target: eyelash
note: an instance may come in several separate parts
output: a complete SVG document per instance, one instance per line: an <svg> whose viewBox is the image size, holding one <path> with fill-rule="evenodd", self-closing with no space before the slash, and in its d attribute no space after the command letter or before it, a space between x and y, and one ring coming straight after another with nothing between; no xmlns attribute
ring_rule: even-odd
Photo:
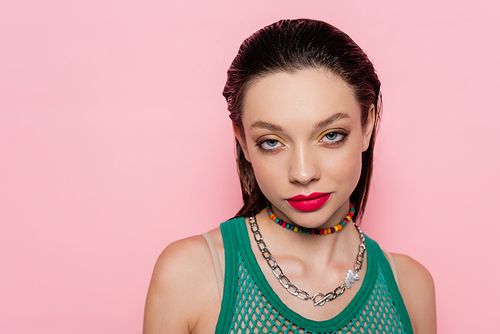
<svg viewBox="0 0 500 334"><path fill-rule="evenodd" d="M336 136L334 140L335 140L337 136L338 136L342 137L338 140L332 142L328 142L324 145L333 146L338 145L344 141L345 141L348 135L349 134L342 133L335 131L330 131L326 133L321 137L321 141L322 140L328 135L331 134L335 134Z"/></svg>
<svg viewBox="0 0 500 334"><path fill-rule="evenodd" d="M268 139L258 142L256 146L261 150L266 153L272 153L281 148L281 147L285 145L278 140L273 138L272 139ZM269 148L267 149L262 146L266 143L269 143L270 141L274 141L281 145L282 146L280 146L276 148Z"/></svg>
<svg viewBox="0 0 500 334"><path fill-rule="evenodd" d="M280 140L272 138L273 139L266 139L258 142L256 145L260 150L266 153L273 153L280 149L284 145ZM344 133L341 133L337 131L329 131L322 135L320 141L322 141L326 136L331 134L335 134L335 138L334 141L339 135L340 137L341 138L337 140L332 142L328 142L324 143L324 145L331 146L335 146L339 145L346 140L348 134ZM275 142L280 145L280 146L272 148L264 148L263 146L266 142L268 145L270 141Z"/></svg>

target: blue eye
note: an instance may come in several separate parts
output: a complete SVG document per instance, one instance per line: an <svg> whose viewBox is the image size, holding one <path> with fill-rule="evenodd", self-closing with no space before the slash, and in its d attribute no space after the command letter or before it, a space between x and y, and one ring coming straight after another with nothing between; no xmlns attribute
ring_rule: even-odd
<svg viewBox="0 0 500 334"><path fill-rule="evenodd" d="M267 139L258 144L262 149L267 150L272 150L278 148L282 146L282 143L279 141L275 139Z"/></svg>
<svg viewBox="0 0 500 334"><path fill-rule="evenodd" d="M329 144L332 143L337 143L341 141L345 138L345 135L342 134L337 132L331 131L323 136L322 140Z"/></svg>

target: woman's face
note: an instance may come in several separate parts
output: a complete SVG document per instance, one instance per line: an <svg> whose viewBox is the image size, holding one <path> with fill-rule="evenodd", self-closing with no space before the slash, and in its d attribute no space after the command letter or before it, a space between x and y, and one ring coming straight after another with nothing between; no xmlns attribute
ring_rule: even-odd
<svg viewBox="0 0 500 334"><path fill-rule="evenodd" d="M273 205L275 213L283 220L308 228L325 228L338 224L348 211L349 197L355 188L360 177L362 161L362 152L368 148L373 125L373 107L371 108L365 128L361 124L361 108L355 97L351 88L338 76L326 71L315 69L305 69L292 73L282 72L270 74L258 79L248 87L243 102L243 112L242 119L245 135L236 134L245 154L246 159L252 164L258 184L263 193Z"/></svg>

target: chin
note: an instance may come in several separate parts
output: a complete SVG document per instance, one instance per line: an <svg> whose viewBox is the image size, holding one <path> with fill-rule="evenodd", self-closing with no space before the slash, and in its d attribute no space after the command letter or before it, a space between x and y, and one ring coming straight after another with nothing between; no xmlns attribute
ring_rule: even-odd
<svg viewBox="0 0 500 334"><path fill-rule="evenodd" d="M301 227L312 229L319 229L328 227L332 226L327 226L332 216L325 212L321 212L321 209L316 211L304 212L295 211L293 215L291 213L291 219L292 223Z"/></svg>
<svg viewBox="0 0 500 334"><path fill-rule="evenodd" d="M343 211L341 217L337 217L336 213L341 209L343 209L344 204L349 202L348 200L341 204L334 205L334 203L329 203L321 208L317 210L313 211L305 212L296 211L291 214L291 220L295 222L296 225L307 228L312 229L319 229L330 228L340 223L345 217L349 210L348 203L347 205L345 214Z"/></svg>

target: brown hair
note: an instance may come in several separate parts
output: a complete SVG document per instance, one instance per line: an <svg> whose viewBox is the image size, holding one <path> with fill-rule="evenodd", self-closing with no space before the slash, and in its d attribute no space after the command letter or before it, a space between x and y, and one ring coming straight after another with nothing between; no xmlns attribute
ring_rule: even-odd
<svg viewBox="0 0 500 334"><path fill-rule="evenodd" d="M381 109L380 81L371 62L361 48L347 35L337 28L325 22L306 19L282 20L260 29L243 42L227 73L227 80L222 94L226 99L231 119L243 137L244 131L241 118L243 109L242 103L247 86L253 81L267 74L279 72L293 72L301 69L312 68L325 69L341 77L353 90L362 110L361 123L365 126L371 104L375 105L375 122L368 149L362 153L362 169L360 179L350 198L355 207L358 221L363 214L368 195L373 166L373 150ZM236 216L254 215L265 207L267 200L257 184L252 166L245 158L240 144L236 140L237 163L244 204Z"/></svg>

